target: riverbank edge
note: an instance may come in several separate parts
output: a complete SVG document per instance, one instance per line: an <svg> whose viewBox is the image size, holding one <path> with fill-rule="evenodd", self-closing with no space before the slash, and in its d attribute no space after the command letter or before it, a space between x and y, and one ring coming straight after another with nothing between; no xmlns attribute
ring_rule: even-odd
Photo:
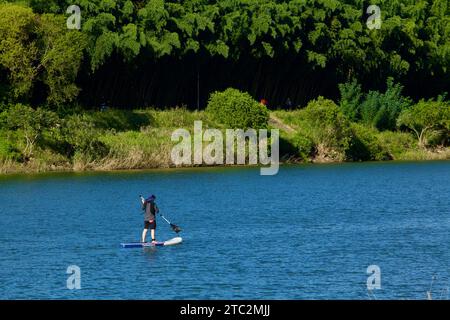
<svg viewBox="0 0 450 320"><path fill-rule="evenodd" d="M11 174L30 174L50 172L105 172L123 170L141 170L204 167L213 167L254 166L252 165L230 165L226 164L210 165L194 165L176 166L171 159L171 151L174 145L168 137L179 128L190 128L195 121L201 120L206 127L223 129L223 125L212 119L203 111L189 111L185 109L155 110L147 109L128 111L112 110L108 112L87 112L84 116L90 116L97 129L91 136L96 139L95 150L76 150L70 158L47 147L36 148L34 154L23 162L10 157L0 157L0 175ZM362 137L369 146L371 155L365 159L355 159L333 156L334 152L322 152L325 150L308 151L312 146L295 120L299 116L293 111L272 111L268 123L270 129L278 129L280 133L280 164L329 163L342 163L382 161L405 161L450 160L450 147L436 146L432 148L423 148L419 147L412 134L388 131L389 136L381 136L386 133L360 125L356 131L363 129ZM7 146L18 144L11 139L17 139L12 132L3 138ZM107 154L95 151L99 147L107 146ZM352 133L356 140L360 138L358 134ZM304 137L299 144L298 137ZM40 137L49 140L51 137ZM331 147L329 151L336 151Z"/></svg>
<svg viewBox="0 0 450 320"><path fill-rule="evenodd" d="M4 176L18 174L57 173L110 172L135 171L160 170L174 170L200 168L227 168L254 167L259 168L264 166L258 165L251 165L247 164L243 165L236 164L230 165L203 165L177 166L169 164L162 166L147 166L128 168L127 167L119 168L106 169L103 164L96 165L92 164L86 167L80 167L75 164L69 164L62 166L58 166L39 163L39 161L31 161L26 164L19 163L7 160L0 163L0 176ZM381 161L323 161L311 158L307 161L292 158L278 162L280 166L289 165L311 164L315 165L326 164L361 163L371 163L384 162L388 163L403 162L416 162L450 161L450 148L442 149L438 151L423 150L422 152L415 152L409 155L407 159L397 159Z"/></svg>

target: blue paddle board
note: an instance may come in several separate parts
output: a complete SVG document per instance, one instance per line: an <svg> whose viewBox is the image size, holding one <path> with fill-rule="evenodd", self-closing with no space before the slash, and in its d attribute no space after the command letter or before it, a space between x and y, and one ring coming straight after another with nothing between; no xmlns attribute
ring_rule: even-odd
<svg viewBox="0 0 450 320"><path fill-rule="evenodd" d="M122 248L137 248L148 247L167 246L179 244L183 241L181 237L175 237L175 238L162 242L158 242L154 243L150 242L144 242L146 243L139 242L121 243Z"/></svg>

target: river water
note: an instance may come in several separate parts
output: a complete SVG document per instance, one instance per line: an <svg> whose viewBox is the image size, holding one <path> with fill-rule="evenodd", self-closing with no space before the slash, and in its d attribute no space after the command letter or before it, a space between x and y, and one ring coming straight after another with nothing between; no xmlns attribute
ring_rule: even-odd
<svg viewBox="0 0 450 320"><path fill-rule="evenodd" d="M184 169L176 170L100 173L66 173L6 176L0 177L0 299L372 299L425 299L430 287L434 299L449 299L450 280L450 162L401 162L282 166L276 176L259 176L259 168ZM122 249L120 242L138 241L142 230L143 220L138 195L156 194L161 213L182 228L183 243L176 246L141 249ZM80 267L80 289L68 290L67 280L74 275L66 273L69 266ZM176 236L162 219L158 217L157 240L166 240ZM374 265L381 272L368 273L367 268Z"/></svg>

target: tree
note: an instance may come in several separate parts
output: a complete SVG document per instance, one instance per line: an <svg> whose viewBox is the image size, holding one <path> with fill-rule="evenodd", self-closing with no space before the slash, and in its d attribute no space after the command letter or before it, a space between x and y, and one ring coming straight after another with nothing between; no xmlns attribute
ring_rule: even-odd
<svg viewBox="0 0 450 320"><path fill-rule="evenodd" d="M40 108L36 109L36 110L26 105L20 104L16 104L2 112L0 119L3 127L12 131L17 131L23 136L25 144L22 150L25 159L28 159L32 157L36 144L41 137L44 130L48 130L57 126L59 122L59 119L56 113Z"/></svg>
<svg viewBox="0 0 450 320"><path fill-rule="evenodd" d="M34 34L37 24L35 17L31 9L12 4L0 4L0 66L8 73L8 77L10 81L11 95L15 99L29 96L37 74L34 65L38 57L38 48L36 43Z"/></svg>
<svg viewBox="0 0 450 320"><path fill-rule="evenodd" d="M41 50L40 64L38 65L37 70L42 71L41 78L48 88L47 102L52 105L60 105L67 102L71 102L77 97L80 90L75 83L82 60L83 56L83 52L87 45L85 37L80 31L64 29L64 17L47 14L42 16L40 20Z"/></svg>
<svg viewBox="0 0 450 320"><path fill-rule="evenodd" d="M167 0L78 0L82 15L82 32L51 32L57 38L47 38L47 30L65 26L55 20L67 18L65 11L71 2L67 0L17 0L23 5L0 4L0 37L4 40L0 46L0 68L8 73L14 98L30 96L38 81L49 87L49 102L70 101L78 93L73 80L83 46L81 34L87 39L85 65L90 65L92 70L84 69L80 79L89 101L96 100L97 87L93 85L102 82L102 93L134 107L142 96L143 104L168 104L167 100L192 104L185 98L192 89L192 79L200 75L211 74L210 70L218 70L207 80L208 90L202 93L205 102L209 93L230 86L249 92L254 97L259 99L262 95L274 104L284 103L288 98L299 105L321 94L334 94L338 83L358 79L364 88L380 89L388 77L394 77L395 81L408 84L409 95L419 99L424 92L428 96L447 90L450 66L450 7L447 0L381 0L374 3L381 5L383 26L378 30L369 30L366 25L367 1L353 0ZM391 117L381 117L381 126L396 127ZM65 65L57 56L66 56L75 62ZM42 18L50 13L55 15L50 24ZM111 81L111 73L103 69L114 69L117 80ZM149 82L140 91L135 88L144 82ZM48 59L47 65L36 70L36 66L44 65L45 55ZM172 88L179 88L160 101ZM0 85L6 81L0 76ZM29 10L24 3L28 4L34 11ZM131 83L136 79L140 79L139 83Z"/></svg>
<svg viewBox="0 0 450 320"><path fill-rule="evenodd" d="M404 126L412 130L417 136L419 146L424 148L427 144L427 135L434 131L443 131L448 137L450 134L450 102L428 100L430 101L421 100L421 101L412 107L403 111L400 115L397 121L398 126Z"/></svg>
<svg viewBox="0 0 450 320"><path fill-rule="evenodd" d="M86 45L83 34L77 31L68 30L65 26L64 16L56 16L52 14L46 14L39 16L33 13L31 9L12 4L0 4L0 53L0 64L9 74L11 93L12 99L18 101L28 101L33 94L33 89L38 82L44 83L48 89L46 97L47 102L51 104L59 104L71 101L77 97L79 90L75 83Z"/></svg>

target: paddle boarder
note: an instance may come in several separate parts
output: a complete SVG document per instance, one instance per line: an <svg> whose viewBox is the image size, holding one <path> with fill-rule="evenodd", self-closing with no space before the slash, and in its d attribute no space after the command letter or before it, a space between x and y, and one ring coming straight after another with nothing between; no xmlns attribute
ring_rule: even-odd
<svg viewBox="0 0 450 320"><path fill-rule="evenodd" d="M142 233L142 242L145 242L146 237L148 229L150 229L151 233L152 243L156 243L155 235L156 223L156 215L159 211L159 210L155 202L156 198L156 195L152 195L146 199L145 200L142 196L141 198L142 204L142 210L144 210L144 229Z"/></svg>

